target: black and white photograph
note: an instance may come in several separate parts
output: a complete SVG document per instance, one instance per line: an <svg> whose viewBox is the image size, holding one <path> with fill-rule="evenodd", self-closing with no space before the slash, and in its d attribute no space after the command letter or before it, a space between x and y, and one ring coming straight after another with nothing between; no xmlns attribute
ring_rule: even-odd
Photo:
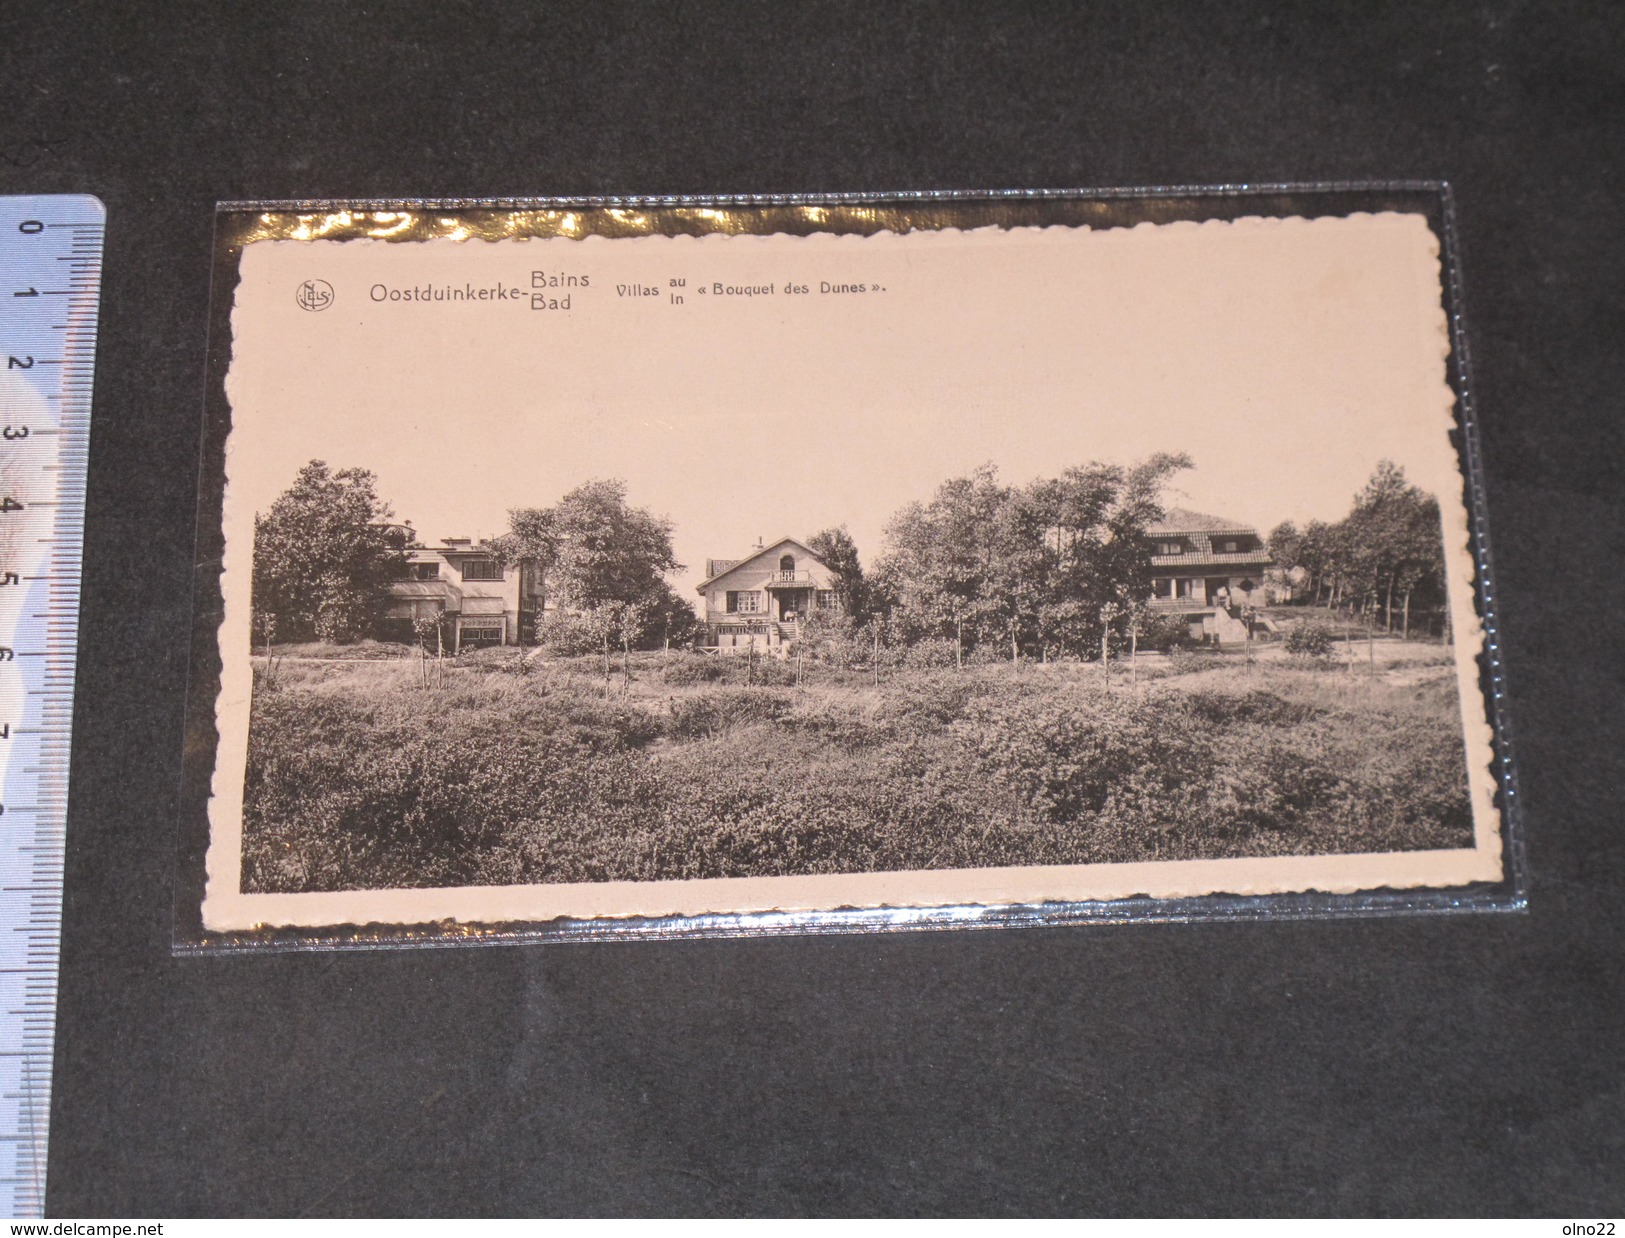
<svg viewBox="0 0 1625 1238"><path fill-rule="evenodd" d="M586 1226L1092 1224L1105 1238L1290 1224L1314 1238L1358 1218L1610 1238L1625 1207L1625 639L1624 4L1556 3L606 4L599 0L137 5L25 0L0 7L0 770L0 1209L22 1229L179 1238L287 1217L289 1229Z"/></svg>
<svg viewBox="0 0 1625 1238"><path fill-rule="evenodd" d="M1420 216L1391 214L1087 228L948 229L866 235L605 236L557 215L529 239L392 239L410 215L344 216L345 241L306 215L246 247L232 313L219 730L205 919L213 927L515 920L1458 885L1497 878L1501 865L1460 465L1455 453L1437 239Z"/></svg>

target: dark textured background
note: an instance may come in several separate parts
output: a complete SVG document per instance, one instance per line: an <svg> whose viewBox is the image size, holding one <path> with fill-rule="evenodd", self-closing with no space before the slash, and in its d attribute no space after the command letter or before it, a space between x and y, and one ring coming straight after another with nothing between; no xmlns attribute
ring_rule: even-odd
<svg viewBox="0 0 1625 1238"><path fill-rule="evenodd" d="M1622 338L1619 150L1625 149L1625 22L1611 4L1122 5L836 4L660 7L491 3L100 6L11 2L0 9L0 192L94 191L109 207L49 1196L55 1214L676 1212L683 1213L1619 1213L1625 1160L1625 913L1620 835ZM223 198L1064 186L1445 176L1455 183L1514 716L1527 805L1532 909L1522 916L1052 930L852 938L175 959L170 953L173 864L213 201Z"/></svg>

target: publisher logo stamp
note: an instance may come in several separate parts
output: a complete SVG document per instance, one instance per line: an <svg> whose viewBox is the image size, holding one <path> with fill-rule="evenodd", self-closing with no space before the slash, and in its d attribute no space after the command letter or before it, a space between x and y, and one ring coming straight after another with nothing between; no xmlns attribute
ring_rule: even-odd
<svg viewBox="0 0 1625 1238"><path fill-rule="evenodd" d="M333 302L335 294L331 285L323 279L302 281L297 290L296 297L297 304L306 311L317 312L329 308Z"/></svg>

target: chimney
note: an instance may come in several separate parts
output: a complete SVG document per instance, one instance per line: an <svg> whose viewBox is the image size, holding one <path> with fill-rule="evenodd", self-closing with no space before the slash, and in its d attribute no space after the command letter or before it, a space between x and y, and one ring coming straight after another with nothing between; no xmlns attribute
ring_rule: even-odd
<svg viewBox="0 0 1625 1238"><path fill-rule="evenodd" d="M759 550L765 549L765 545L762 536L759 534L755 549Z"/></svg>

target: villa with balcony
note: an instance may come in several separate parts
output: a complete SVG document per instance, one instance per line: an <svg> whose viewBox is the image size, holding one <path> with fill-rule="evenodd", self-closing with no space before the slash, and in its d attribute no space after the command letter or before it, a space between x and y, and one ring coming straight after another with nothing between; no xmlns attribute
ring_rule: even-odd
<svg viewBox="0 0 1625 1238"><path fill-rule="evenodd" d="M391 583L381 635L411 641L414 620L442 617L450 654L481 646L527 643L534 639L536 617L544 604L538 575L527 562L508 566L468 538L447 538L437 547L415 546L409 552L404 578Z"/></svg>
<svg viewBox="0 0 1625 1238"><path fill-rule="evenodd" d="M1153 578L1152 609L1188 620L1191 638L1219 645L1246 643L1250 634L1246 613L1270 601L1266 578L1274 562L1256 528L1235 521L1178 508L1168 510L1164 519L1148 528Z"/></svg>
<svg viewBox="0 0 1625 1238"><path fill-rule="evenodd" d="M740 653L753 649L777 654L799 637L801 625L815 610L838 611L835 574L806 545L787 537L770 544L761 543L744 559L707 559L705 580L698 585L706 647L722 654Z"/></svg>

